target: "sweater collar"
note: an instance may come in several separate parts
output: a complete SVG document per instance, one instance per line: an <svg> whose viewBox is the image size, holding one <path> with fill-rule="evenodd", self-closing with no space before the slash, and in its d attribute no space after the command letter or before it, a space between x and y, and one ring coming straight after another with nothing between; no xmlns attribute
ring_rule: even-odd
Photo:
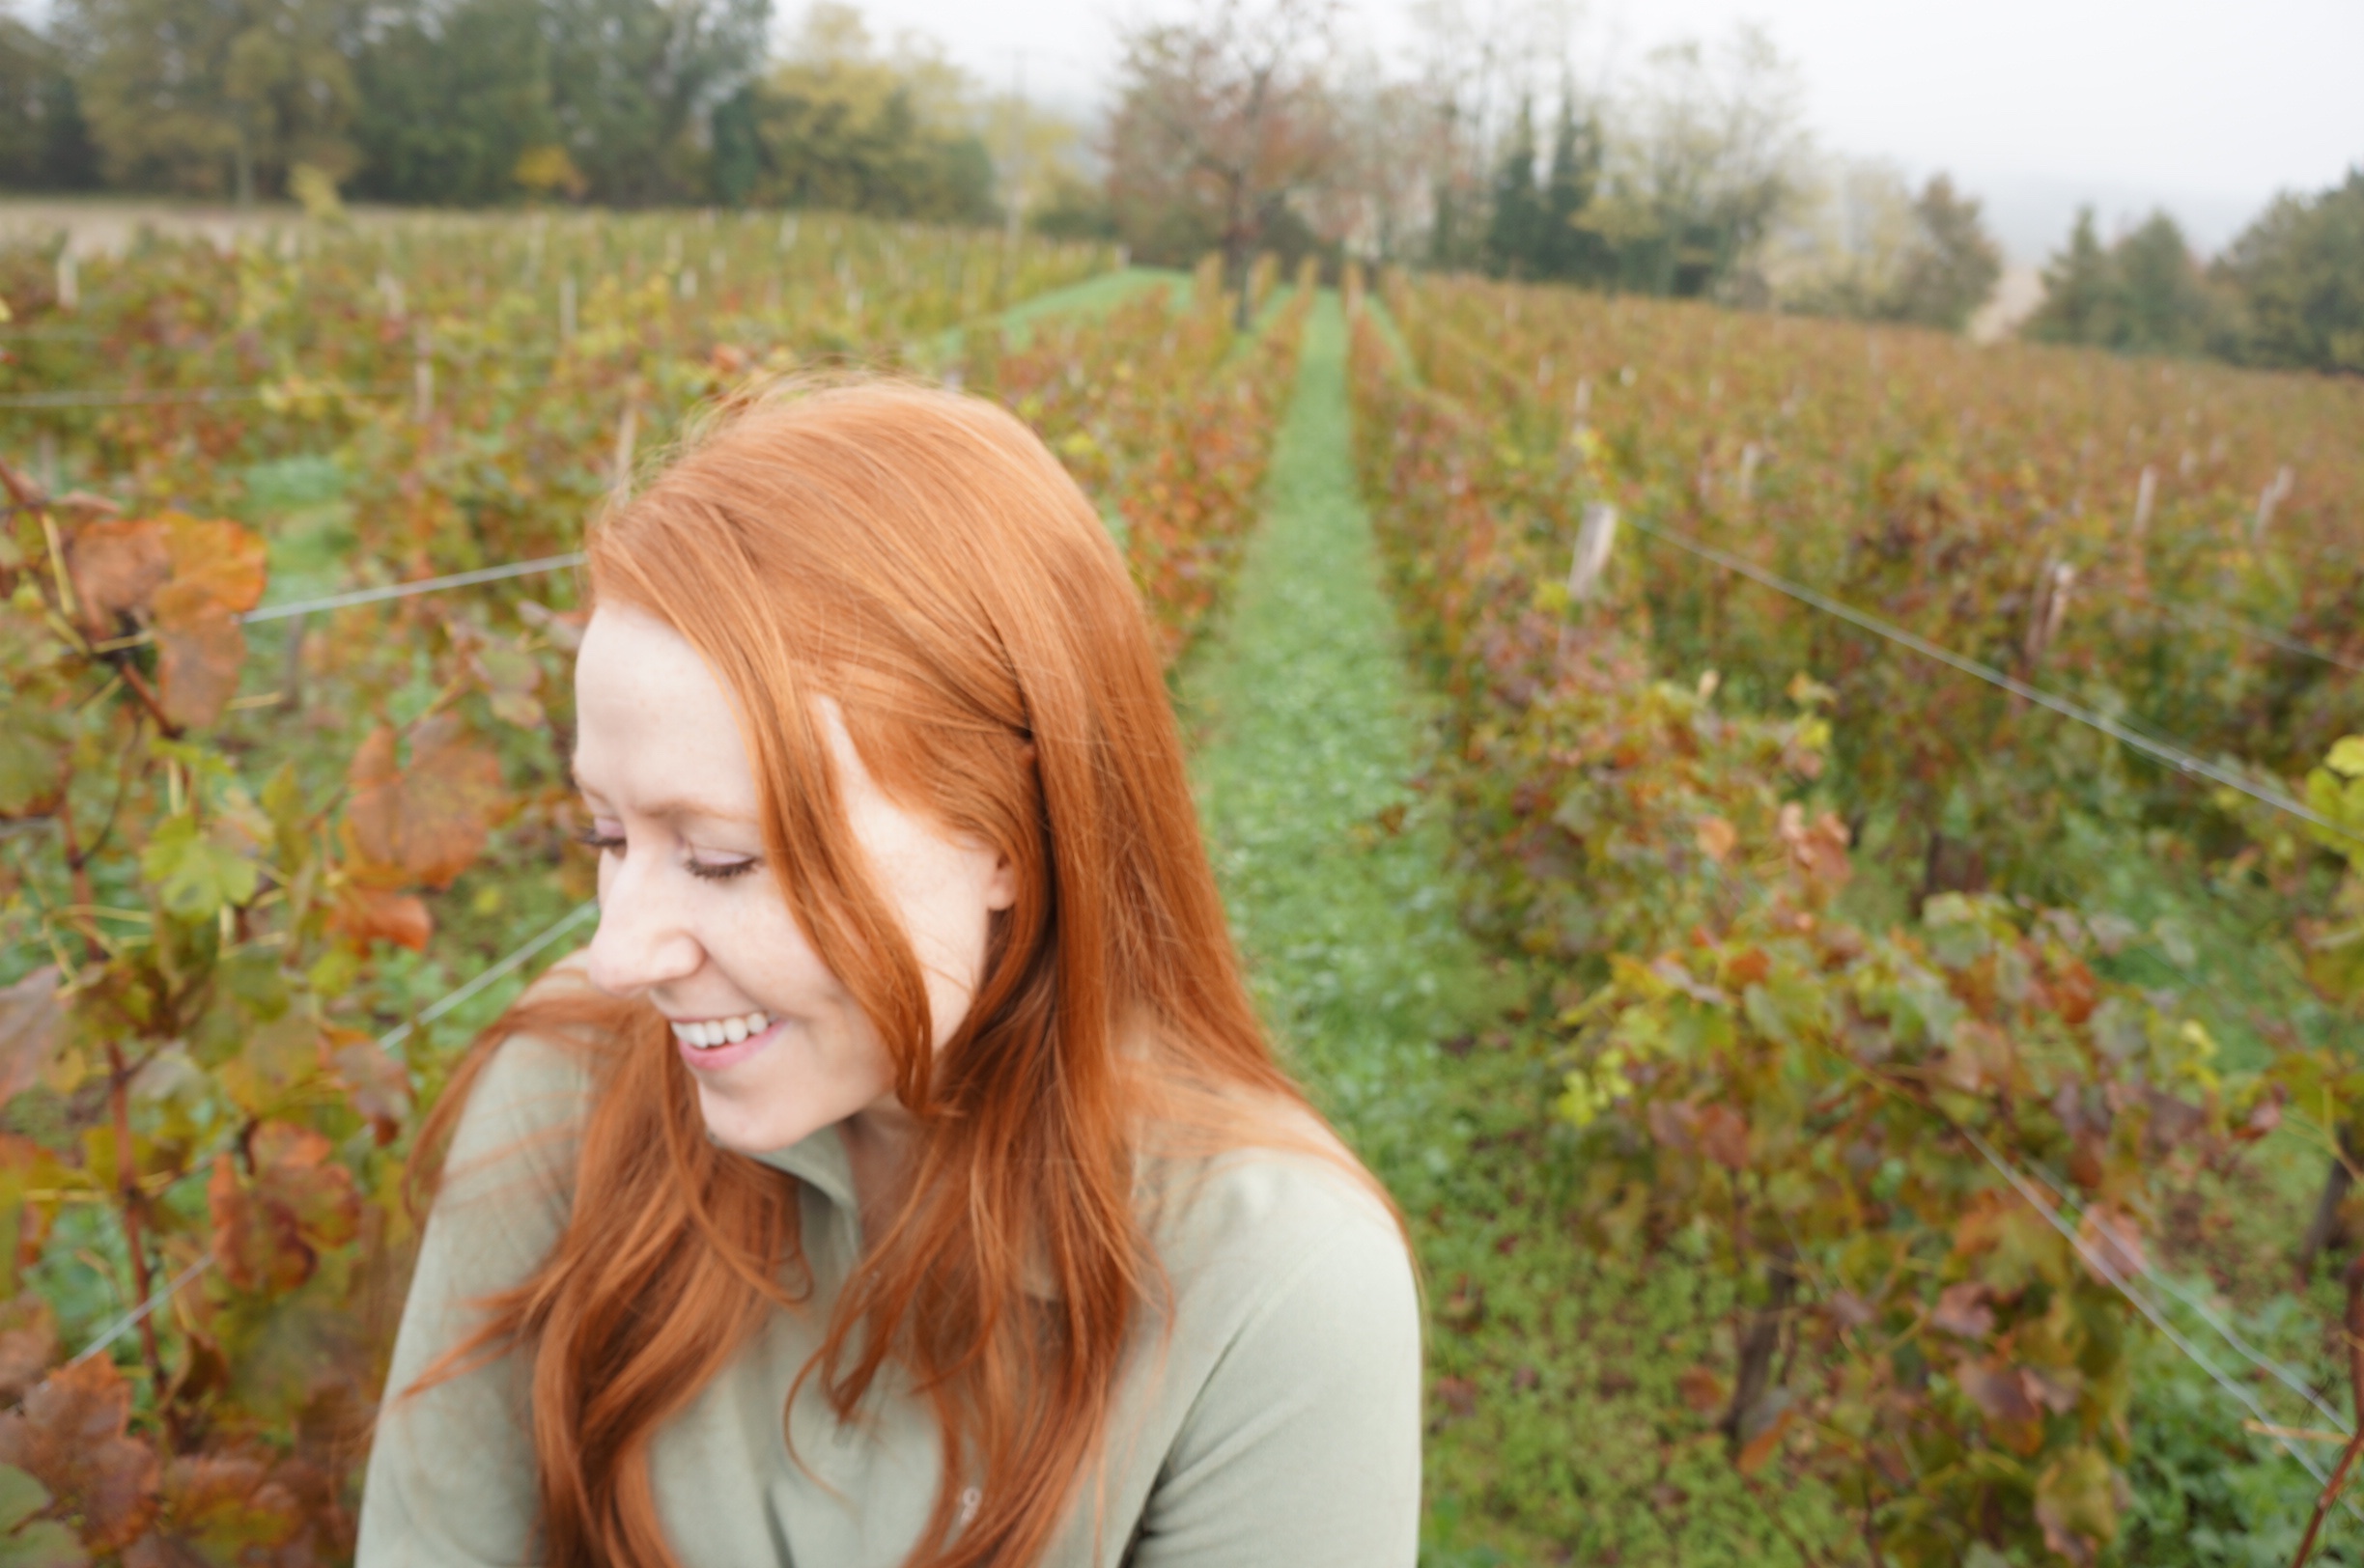
<svg viewBox="0 0 2364 1568"><path fill-rule="evenodd" d="M783 1148L750 1156L760 1162L797 1177L849 1216L858 1213L850 1162L836 1125L832 1123Z"/></svg>

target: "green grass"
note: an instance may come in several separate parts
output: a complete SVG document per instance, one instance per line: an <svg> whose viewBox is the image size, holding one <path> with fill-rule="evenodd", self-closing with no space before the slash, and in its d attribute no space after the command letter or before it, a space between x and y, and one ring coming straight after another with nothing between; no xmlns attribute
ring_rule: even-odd
<svg viewBox="0 0 2364 1568"><path fill-rule="evenodd" d="M1195 775L1215 861L1261 1007L1288 1062L1409 1213L1429 1302L1430 1416L1423 1562L1435 1568L1534 1562L1734 1564L1796 1562L1762 1504L1735 1476L1706 1423L1682 1409L1674 1382L1692 1363L1721 1356L1727 1302L1682 1259L1604 1258L1577 1241L1565 1220L1570 1166L1540 1112L1552 1084L1499 1022L1526 994L1522 977L1479 949L1460 925L1449 826L1410 787L1431 743L1427 698L1409 676L1350 465L1342 314L1326 294L1310 320L1298 390L1275 450L1264 526L1250 546L1226 619L1183 673L1179 696L1195 741ZM1789 1493L1782 1502L1790 1529L1826 1542L1841 1528L1819 1497Z"/></svg>

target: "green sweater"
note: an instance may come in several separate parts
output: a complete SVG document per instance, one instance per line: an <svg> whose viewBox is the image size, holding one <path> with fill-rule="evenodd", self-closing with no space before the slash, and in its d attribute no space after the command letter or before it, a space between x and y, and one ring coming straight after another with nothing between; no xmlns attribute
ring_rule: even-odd
<svg viewBox="0 0 2364 1568"><path fill-rule="evenodd" d="M1171 1311L1141 1325L1119 1377L1103 1451L1045 1568L1411 1568L1418 1554L1421 1335L1412 1270L1392 1219L1349 1176L1310 1158L1252 1150L1218 1162L1187 1204L1154 1221L1152 1233L1171 1285ZM568 1221L577 1130L591 1088L586 1069L560 1049L517 1037L489 1063L458 1126L401 1324L360 1517L357 1568L463 1568L541 1561L523 1359L513 1354L405 1402L393 1398L467 1329L467 1301L521 1281L542 1261ZM861 1246L849 1164L832 1127L760 1160L798 1178L813 1296L807 1308L779 1312L654 1439L651 1473L666 1537L685 1568L893 1568L904 1560L934 1499L942 1460L934 1418L890 1367L855 1424L839 1424L811 1379L789 1413L801 1469L783 1442L782 1412Z"/></svg>

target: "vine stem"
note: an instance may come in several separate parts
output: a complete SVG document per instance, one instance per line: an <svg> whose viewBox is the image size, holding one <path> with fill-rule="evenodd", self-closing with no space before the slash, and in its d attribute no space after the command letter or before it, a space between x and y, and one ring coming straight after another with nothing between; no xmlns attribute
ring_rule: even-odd
<svg viewBox="0 0 2364 1568"><path fill-rule="evenodd" d="M119 1043L110 1040L107 1046L110 1074L109 1099L115 1141L116 1172L121 1205L119 1211L133 1276L133 1301L147 1301L152 1293L152 1280L140 1215L145 1196L138 1185L128 1107L129 1077ZM139 1319L139 1330L155 1408L164 1423L169 1441L177 1451L180 1445L179 1423L169 1405L168 1385L152 1313Z"/></svg>
<svg viewBox="0 0 2364 1568"><path fill-rule="evenodd" d="M2364 1256L2359 1256L2346 1271L2347 1305L2342 1328L2348 1351L2354 1428L2328 1481L2319 1497L2293 1563L2293 1568L2304 1568L2322 1526L2364 1447Z"/></svg>

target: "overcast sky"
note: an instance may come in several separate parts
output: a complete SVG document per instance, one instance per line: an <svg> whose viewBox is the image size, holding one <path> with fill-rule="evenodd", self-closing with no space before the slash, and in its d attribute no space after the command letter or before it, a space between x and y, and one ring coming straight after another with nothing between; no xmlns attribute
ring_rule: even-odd
<svg viewBox="0 0 2364 1568"><path fill-rule="evenodd" d="M2018 261L2037 262L2061 239L2079 202L2097 204L2106 229L2165 206L2205 251L2225 243L2278 189L2321 190L2364 158L2364 0L1957 0L1950 5L1880 0L1593 0L1577 33L1580 70L1635 60L1654 45L1685 35L1713 38L1744 19L1761 22L1803 73L1811 126L1826 150L1892 158L1915 176L1945 169L1987 203L1990 219ZM908 27L933 35L998 91L1009 82L1021 57L1028 93L1081 107L1100 99L1112 73L1119 24L1141 14L1172 14L1176 0L858 0L881 34ZM1347 0L1348 14L1371 47L1408 70L1415 42L1406 0ZM801 13L800 0L778 0L790 19Z"/></svg>

